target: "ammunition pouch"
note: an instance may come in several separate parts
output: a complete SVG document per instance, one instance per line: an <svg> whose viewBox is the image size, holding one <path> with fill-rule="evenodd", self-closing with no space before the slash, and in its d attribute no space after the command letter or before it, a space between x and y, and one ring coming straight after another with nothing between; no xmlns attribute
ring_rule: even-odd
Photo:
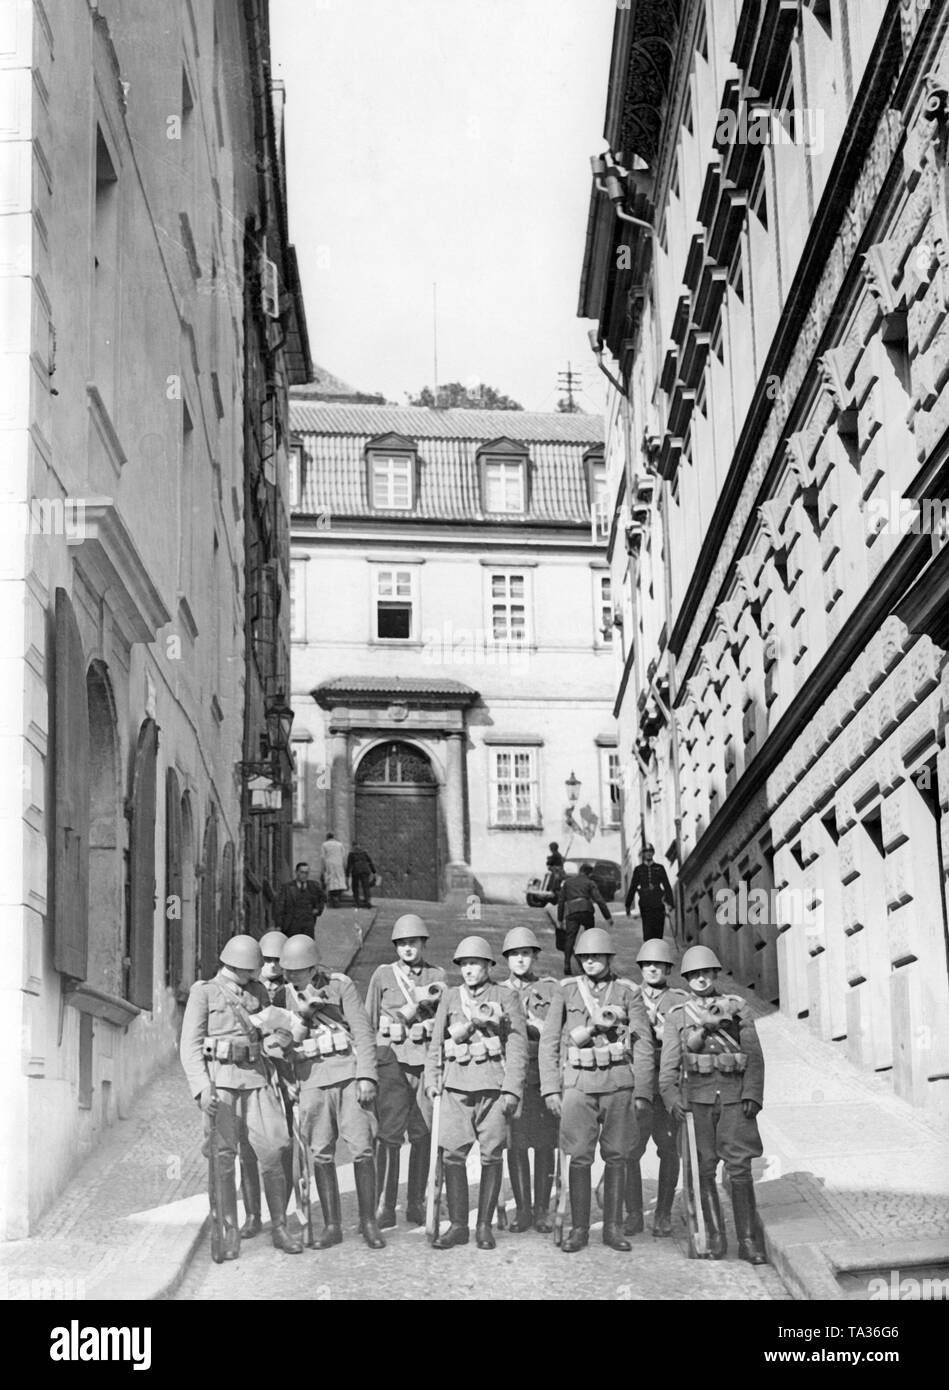
<svg viewBox="0 0 949 1390"><path fill-rule="evenodd" d="M626 1048L622 1042L602 1042L594 1047L579 1047L572 1045L568 1046L566 1052L566 1061L569 1066L579 1069L607 1069L612 1066L622 1063L626 1060Z"/></svg>
<svg viewBox="0 0 949 1390"><path fill-rule="evenodd" d="M262 1055L260 1043L254 1040L229 1037L205 1037L202 1052L205 1059L240 1065L256 1063Z"/></svg>
<svg viewBox="0 0 949 1390"><path fill-rule="evenodd" d="M476 1063L483 1063L489 1060L503 1060L503 1050L500 1038L492 1035L483 1039L460 1043L449 1039L444 1043L444 1054L446 1061L451 1060L461 1064Z"/></svg>
<svg viewBox="0 0 949 1390"><path fill-rule="evenodd" d="M352 1041L349 1035L344 1029L326 1027L312 1032L301 1044L293 1049L294 1057L299 1060L316 1061L335 1055L348 1055L352 1049Z"/></svg>
<svg viewBox="0 0 949 1390"><path fill-rule="evenodd" d="M746 1070L747 1059L745 1054L740 1052L724 1052L716 1054L685 1052L685 1071L691 1075L710 1075L716 1072L724 1075L733 1074L741 1074Z"/></svg>

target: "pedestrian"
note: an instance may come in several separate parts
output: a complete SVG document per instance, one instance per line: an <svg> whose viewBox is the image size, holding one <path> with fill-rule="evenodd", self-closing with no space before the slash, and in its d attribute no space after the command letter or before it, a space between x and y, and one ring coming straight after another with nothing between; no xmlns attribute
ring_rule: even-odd
<svg viewBox="0 0 949 1390"><path fill-rule="evenodd" d="M541 1030L552 1000L560 987L554 978L536 975L536 965L541 947L530 928L517 927L507 933L501 950L511 974L502 984L519 998L525 1017L528 1052L528 1062L522 1104L511 1120L508 1153L508 1171L516 1208L516 1219L509 1227L513 1232L527 1231L533 1226L538 1232L548 1233L553 1229L549 1208L558 1135L557 1122L541 1098L539 1065L537 1058ZM533 1211L531 1201L531 1176L529 1152L532 1148L534 1152Z"/></svg>
<svg viewBox="0 0 949 1390"><path fill-rule="evenodd" d="M740 1258L756 1266L767 1262L759 1237L751 1162L763 1152L757 1121L763 1098L764 1061L753 1017L741 996L719 994L717 983L721 967L715 952L701 945L686 950L680 968L691 992L684 1002L673 1005L666 1013L660 1064L659 1088L667 1110L678 1124L684 1123L687 1111L693 1115L698 1162L700 1199L708 1232L710 1258L723 1259L728 1250L716 1183L718 1161L723 1161L728 1175Z"/></svg>
<svg viewBox="0 0 949 1390"><path fill-rule="evenodd" d="M271 1083L270 1063L263 1049L253 1016L268 1004L266 992L256 979L263 960L258 942L248 935L230 937L220 954L220 968L212 980L192 984L185 1010L180 1041L180 1058L191 1090L205 1116L207 1156L213 1127L216 1132L216 1189L222 1208L220 1215L225 1229L223 1258L231 1260L239 1257L241 1233L238 1229L235 1160L243 1145L252 1150L261 1174L272 1224L273 1246L286 1254L302 1253L302 1243L287 1232L286 1213L289 1191L285 1174L290 1143L285 1111Z"/></svg>
<svg viewBox="0 0 949 1390"><path fill-rule="evenodd" d="M330 830L321 847L323 882L331 908L339 908L341 895L346 888L345 858L343 846Z"/></svg>
<svg viewBox="0 0 949 1390"><path fill-rule="evenodd" d="M370 981L366 1003L370 1023L376 1034L379 1089L376 1103L379 1126L377 1153L377 1189L380 1199L378 1223L382 1230L395 1226L402 1142L407 1132L410 1144L406 1220L418 1226L425 1222L425 1186L430 1161L432 1102L425 1092L424 1071L427 1049L434 1032L434 1017L446 984L444 969L426 964L424 953L430 930L418 914L404 914L395 921L391 936L398 960L378 966Z"/></svg>
<svg viewBox="0 0 949 1390"><path fill-rule="evenodd" d="M439 1004L425 1070L426 1091L432 1100L443 1091L443 1110L440 1133L450 1226L432 1242L435 1249L446 1249L469 1242L466 1157L474 1141L479 1143L481 1173L476 1230L476 1245L483 1250L496 1248L492 1222L501 1186L503 1153L508 1141L508 1118L515 1112L522 1097L527 1064L527 1042L524 1015L514 993L492 982L488 971L495 962L487 942L478 936L462 939L453 960L460 967L463 984L448 988Z"/></svg>
<svg viewBox="0 0 949 1390"><path fill-rule="evenodd" d="M546 860L546 866L549 872L555 869L563 869L564 863L564 859L559 850L559 846L558 842L550 842L549 847L549 853Z"/></svg>
<svg viewBox="0 0 949 1390"><path fill-rule="evenodd" d="M325 895L320 885L310 881L308 863L300 860L295 867L295 877L280 888L276 900L273 915L275 928L289 937L299 934L314 935L316 921L325 909Z"/></svg>
<svg viewBox="0 0 949 1390"><path fill-rule="evenodd" d="M280 959L287 981L281 1005L300 1015L306 1027L290 1050L299 1097L301 1126L313 1156L316 1185L324 1219L324 1229L315 1246L322 1250L342 1242L340 1196L335 1160L337 1139L342 1138L352 1158L361 1232L369 1249L382 1249L385 1244L376 1222L374 1145L377 1124L373 1108L377 1092L376 1048L368 1016L352 981L346 975L322 969L315 941L304 937L289 940Z"/></svg>
<svg viewBox="0 0 949 1390"><path fill-rule="evenodd" d="M650 844L644 844L641 861L634 869L625 900L626 916L630 916L635 899L638 894L644 941L663 937L666 911L674 908L672 889L664 865L654 863L654 847Z"/></svg>
<svg viewBox="0 0 949 1390"><path fill-rule="evenodd" d="M640 992L649 1021L654 1047L654 1065L651 1104L639 1117L638 1139L627 1160L625 1235L636 1235L644 1229L642 1187L640 1164L651 1135L659 1156L658 1190L652 1229L653 1237L672 1236L671 1211L679 1174L677 1127L661 1101L659 1090L659 1063L666 1017L671 1007L684 1003L688 996L685 991L670 987L668 981L676 959L669 942L653 939L644 942L636 956L642 977Z"/></svg>
<svg viewBox="0 0 949 1390"><path fill-rule="evenodd" d="M592 876L594 870L589 862L583 862L578 873L566 876L560 887L558 901L558 921L564 933L564 977L576 974L578 968L573 964L574 946L580 932L594 928L594 906L598 907L605 920L612 924L611 912Z"/></svg>
<svg viewBox="0 0 949 1390"><path fill-rule="evenodd" d="M551 1004L541 1036L539 1053L541 1089L548 1107L560 1120L560 1146L569 1159L570 1231L561 1248L571 1254L588 1246L592 1190L591 1171L598 1141L604 1163L603 1244L622 1252L632 1249L621 1228L627 1156L637 1141L637 1114L648 1112L652 1091L654 1064L652 1037L644 1006L633 984L617 978L611 969L615 950L609 932L595 927L582 933L574 950L583 972L578 978L564 979Z"/></svg>
<svg viewBox="0 0 949 1390"><path fill-rule="evenodd" d="M372 904L370 894L372 881L376 871L372 860L367 851L354 842L346 859L345 871L347 879L350 881L355 905L371 908Z"/></svg>

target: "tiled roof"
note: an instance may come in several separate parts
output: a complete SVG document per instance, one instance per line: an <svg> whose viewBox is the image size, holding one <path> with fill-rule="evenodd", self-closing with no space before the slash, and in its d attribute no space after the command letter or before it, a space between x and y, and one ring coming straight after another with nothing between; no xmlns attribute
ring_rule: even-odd
<svg viewBox="0 0 949 1390"><path fill-rule="evenodd" d="M340 676L323 682L311 692L317 703L332 703L333 697L368 695L383 696L394 701L422 697L440 697L471 704L478 696L478 692L461 682L448 679L441 680L417 678L354 676Z"/></svg>
<svg viewBox="0 0 949 1390"><path fill-rule="evenodd" d="M602 417L576 414L530 414L525 412L462 410L312 404L290 399L291 428L303 436L308 459L300 513L309 514L324 512L338 516L473 521L496 520L483 514L477 453L483 443L504 437L527 446L530 464L529 506L526 515L504 519L529 523L538 521L589 524L590 510L584 452L603 441ZM411 513L400 511L383 512L369 506L364 449L371 439L391 433L417 440L420 465L419 498Z"/></svg>

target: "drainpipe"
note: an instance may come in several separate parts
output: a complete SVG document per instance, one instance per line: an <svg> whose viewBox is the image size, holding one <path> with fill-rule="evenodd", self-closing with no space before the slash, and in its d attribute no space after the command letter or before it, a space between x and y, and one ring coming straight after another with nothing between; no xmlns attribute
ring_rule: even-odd
<svg viewBox="0 0 949 1390"><path fill-rule="evenodd" d="M671 499L671 489L667 479L661 478L661 505L664 563L664 578L667 648L667 672L669 684L669 715L671 742L677 875L675 894L678 923L684 939L684 891L682 881L682 809L678 733L675 715L677 692L676 661L669 642L672 629L671 559L669 528L669 510Z"/></svg>

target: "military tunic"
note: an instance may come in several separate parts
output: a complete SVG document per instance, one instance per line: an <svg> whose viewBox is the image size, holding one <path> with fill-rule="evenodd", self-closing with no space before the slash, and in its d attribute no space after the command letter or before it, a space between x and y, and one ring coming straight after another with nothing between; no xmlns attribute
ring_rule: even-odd
<svg viewBox="0 0 949 1390"><path fill-rule="evenodd" d="M541 1036L539 1054L542 1095L563 1094L559 1144L577 1165L592 1166L598 1137L604 1162L624 1162L637 1140L637 1126L633 1098L651 1099L654 1070L654 1047L648 1019L635 986L610 974L595 983L585 976L563 980L551 1004ZM614 1006L624 1009L629 1023L595 1035L589 1046L577 1047L569 1037L575 1029L590 1025L591 1015L583 996L586 988L595 1007Z"/></svg>
<svg viewBox="0 0 949 1390"><path fill-rule="evenodd" d="M182 1025L179 1056L193 1096L198 1099L211 1081L217 1089L219 1102L215 1121L219 1161L224 1170L233 1165L238 1150L250 1143L263 1174L281 1170L290 1142L284 1109L271 1084L271 1065L262 1050L260 1036L252 1017L268 1004L266 992L256 980L244 986L222 968L211 981L197 981L190 990ZM205 1115L206 1146L212 1125L211 1117Z"/></svg>
<svg viewBox="0 0 949 1390"><path fill-rule="evenodd" d="M559 982L551 977L536 977L519 978L512 974L501 986L511 991L520 1001L525 1017L527 1035L528 1059L524 1093L521 1105L510 1122L510 1148L517 1150L556 1148L558 1139L558 1121L548 1109L541 1094L538 1054L541 1031L553 998L559 991Z"/></svg>
<svg viewBox="0 0 949 1390"><path fill-rule="evenodd" d="M444 1084L440 1141L448 1162L462 1162L473 1142L478 1141L482 1164L498 1161L508 1141L508 1122L500 1106L502 1092L522 1099L527 1067L527 1038L525 1020L520 1004L512 991L490 981L470 991L464 985L450 987L443 996L435 1018L433 1036L425 1064L425 1089ZM490 1002L500 1006L501 1016L499 1027L476 1027L465 1044L454 1043L448 1031L452 1026L468 1024L471 1006Z"/></svg>
<svg viewBox="0 0 949 1390"><path fill-rule="evenodd" d="M337 1139L341 1137L350 1151L353 1161L372 1158L377 1125L372 1109L361 1106L356 1099L356 1080L377 1081L376 1049L373 1034L366 1011L351 980L345 974L317 972L308 988L298 991L289 983L277 1004L302 1014L310 1001L317 1000L317 1008L305 1039L290 1049L295 1080L299 1083L301 1122L316 1163L333 1163Z"/></svg>
<svg viewBox="0 0 949 1390"><path fill-rule="evenodd" d="M423 1141L431 1131L432 1103L425 1093L423 1078L428 1045L433 1033L437 1002L419 1004L417 1018L407 1025L398 1012L407 1006L414 990L445 981L444 969L423 964L413 967L396 962L379 966L370 980L366 1003L370 1023L376 1034L379 1083L377 1106L380 1139L387 1144L400 1146L407 1131L411 1143Z"/></svg>
<svg viewBox="0 0 949 1390"><path fill-rule="evenodd" d="M763 1152L756 1118L745 1117L741 1102L750 1098L760 1106L763 1098L764 1062L752 1014L742 997L712 993L701 997L693 995L669 1009L666 1015L660 1064L659 1089L668 1112L678 1099L694 1116L699 1167L703 1178L714 1182L718 1161L722 1160L731 1179L751 1178L751 1161ZM697 1036L702 1011L711 1002L732 1017L715 1030L706 1029L704 1041Z"/></svg>
<svg viewBox="0 0 949 1390"><path fill-rule="evenodd" d="M688 1000L687 992L664 985L656 988L643 984L638 988L649 1020L654 1043L653 1104L651 1123L646 1123L640 1118L638 1139L631 1155L637 1162L643 1157L650 1136L661 1156L677 1159L677 1126L661 1100L659 1090L659 1066L666 1016L672 1007Z"/></svg>

